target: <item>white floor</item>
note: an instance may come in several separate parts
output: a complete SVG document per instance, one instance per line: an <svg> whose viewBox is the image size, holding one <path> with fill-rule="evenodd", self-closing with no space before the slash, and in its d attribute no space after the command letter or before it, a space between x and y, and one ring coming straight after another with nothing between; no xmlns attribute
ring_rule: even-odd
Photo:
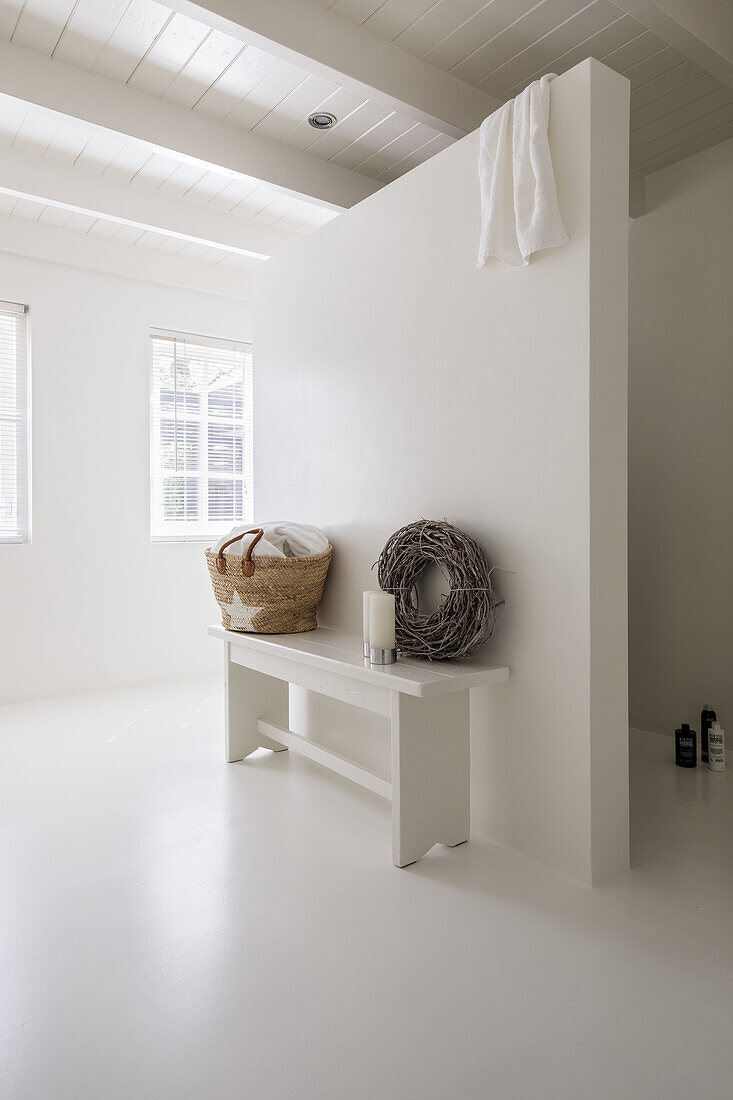
<svg viewBox="0 0 733 1100"><path fill-rule="evenodd" d="M220 745L222 710L218 682L200 681L5 709L0 715L0 1095L3 1100L328 1100L332 1098L540 1100L724 1099L733 1095L733 793L731 775L674 769L669 739L638 736L633 746L634 869L613 885L589 891L506 850L476 840L456 850L438 849L408 870L391 866L388 808L380 799L287 753L263 754L237 765L224 765Z"/></svg>

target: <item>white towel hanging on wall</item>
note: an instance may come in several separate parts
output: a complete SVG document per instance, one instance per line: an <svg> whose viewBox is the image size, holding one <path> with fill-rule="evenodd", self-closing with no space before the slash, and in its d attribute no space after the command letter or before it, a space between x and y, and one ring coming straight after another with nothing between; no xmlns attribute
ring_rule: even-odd
<svg viewBox="0 0 733 1100"><path fill-rule="evenodd" d="M482 222L478 266L483 266L492 255L513 266L525 266L534 252L563 244L568 240L558 207L554 174L548 140L550 97L549 85L556 74L548 74L531 84L519 95L485 119L481 126L479 152L479 171Z"/></svg>

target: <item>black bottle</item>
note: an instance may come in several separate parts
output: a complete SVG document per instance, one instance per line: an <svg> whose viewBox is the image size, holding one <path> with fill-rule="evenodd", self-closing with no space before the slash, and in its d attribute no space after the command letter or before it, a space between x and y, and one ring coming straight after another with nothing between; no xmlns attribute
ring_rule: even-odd
<svg viewBox="0 0 733 1100"><path fill-rule="evenodd" d="M684 723L681 727L675 730L675 762L677 766L688 768L695 768L697 765L697 736L696 731L692 730L688 724Z"/></svg>
<svg viewBox="0 0 733 1100"><path fill-rule="evenodd" d="M705 703L701 715L701 762L709 762L709 730L712 723L717 720L717 716L712 704Z"/></svg>

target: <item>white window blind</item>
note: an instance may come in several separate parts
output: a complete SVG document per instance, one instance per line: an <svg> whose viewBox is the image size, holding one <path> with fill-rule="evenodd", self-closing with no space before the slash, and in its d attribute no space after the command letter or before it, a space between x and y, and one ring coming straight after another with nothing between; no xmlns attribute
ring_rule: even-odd
<svg viewBox="0 0 733 1100"><path fill-rule="evenodd" d="M25 542L29 540L29 391L27 321L27 306L0 301L0 542Z"/></svg>
<svg viewBox="0 0 733 1100"><path fill-rule="evenodd" d="M155 330L151 334L151 539L212 539L225 533L236 522L250 522L253 517L252 474L252 347L242 343Z"/></svg>

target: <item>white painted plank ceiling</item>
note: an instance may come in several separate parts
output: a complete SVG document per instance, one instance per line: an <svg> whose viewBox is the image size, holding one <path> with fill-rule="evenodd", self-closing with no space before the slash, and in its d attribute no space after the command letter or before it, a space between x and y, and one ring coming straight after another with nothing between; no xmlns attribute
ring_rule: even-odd
<svg viewBox="0 0 733 1100"><path fill-rule="evenodd" d="M0 143L44 158L55 159L102 174L135 187L157 191L226 211L234 216L248 218L306 235L336 216L336 212L267 187L255 178L209 169L160 151L148 143L75 122L0 94ZM0 212L104 237L236 267L251 268L257 261L238 252L202 245L162 233L156 233L107 217L94 217L30 198L19 198L0 192Z"/></svg>
<svg viewBox="0 0 733 1100"><path fill-rule="evenodd" d="M335 217L336 212L268 187L255 178L226 171L215 171L189 162L173 153L164 153L146 142L74 122L64 121L62 117L0 94L0 145L18 148L42 157L61 160L138 187L159 191L195 202L209 205L237 216L265 222L306 234Z"/></svg>
<svg viewBox="0 0 733 1100"><path fill-rule="evenodd" d="M0 0L0 36L33 50L230 123L298 149L386 181L401 173L397 166L412 167L446 144L440 131L422 125L415 131L416 121L352 93L341 86L237 40L171 10L153 0L15 0ZM333 112L340 122L331 133L320 133L307 125L307 116L319 108ZM99 150L95 163L103 169L103 152Z"/></svg>
<svg viewBox="0 0 733 1100"><path fill-rule="evenodd" d="M74 230L89 236L116 240L121 243L160 250L211 263L220 264L246 270L256 266L256 261L239 253L214 246L210 246L136 226L108 217L103 218L80 212L72 212L67 209L30 198L20 198L0 192L0 214L8 214L41 223Z"/></svg>
<svg viewBox="0 0 733 1100"><path fill-rule="evenodd" d="M0 0L0 36L30 49L256 133L383 182L392 180L452 142L443 133L229 36L151 0ZM503 101L546 71L562 72L591 55L629 77L632 84L631 164L645 174L733 135L733 92L607 0L317 0L321 7ZM233 186L227 178L198 177L188 164L146 153L142 147L105 134L88 136L70 122L50 132L48 121L20 121L9 140L27 148L197 201L217 203L230 210L309 231L322 215L313 205L292 206L282 195L248 180ZM334 130L320 134L307 125L307 115L320 107L338 116Z"/></svg>
<svg viewBox="0 0 733 1100"><path fill-rule="evenodd" d="M559 74L591 55L628 77L632 83L631 166L646 174L733 135L733 92L607 0L436 0L316 0L321 6L363 27L370 32L503 101L513 97L532 80L551 70Z"/></svg>
<svg viewBox="0 0 733 1100"><path fill-rule="evenodd" d="M19 198L0 192L0 214L9 214L30 220L78 231L90 236L98 236L124 243L154 248L215 263L222 263L247 270L254 265L253 261L242 255L214 247L207 248L197 243L134 226L109 218L96 218L90 215L46 204L42 201L28 198Z"/></svg>

